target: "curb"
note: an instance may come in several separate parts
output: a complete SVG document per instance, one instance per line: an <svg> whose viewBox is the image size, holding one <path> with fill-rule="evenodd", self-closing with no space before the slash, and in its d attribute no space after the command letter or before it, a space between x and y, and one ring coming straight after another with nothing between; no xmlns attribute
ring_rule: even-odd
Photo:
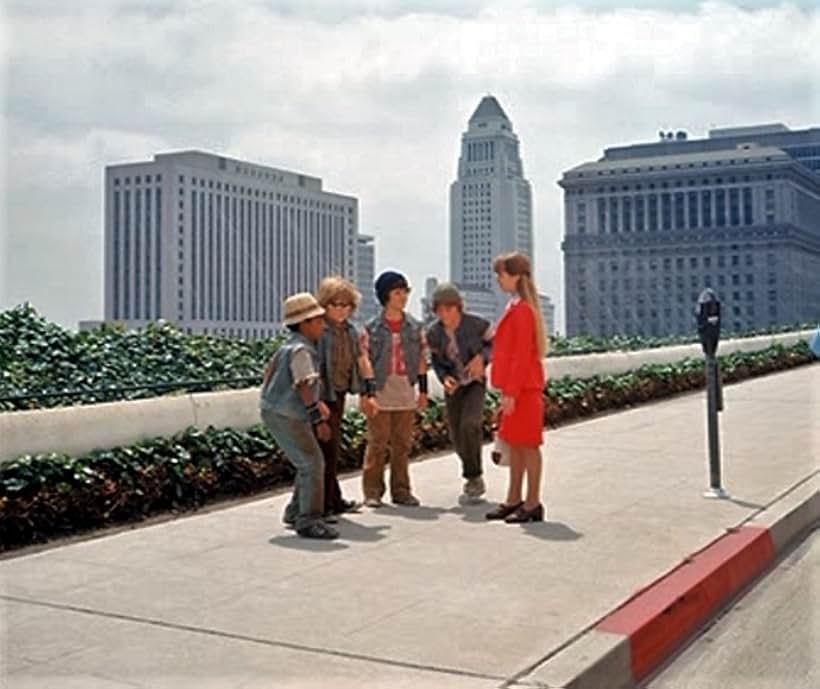
<svg viewBox="0 0 820 689"><path fill-rule="evenodd" d="M679 648L747 586L768 569L782 552L804 532L820 521L820 472L815 472L790 492L697 552L604 617L572 643L519 680L523 684L559 689L626 689L646 680Z"/></svg>

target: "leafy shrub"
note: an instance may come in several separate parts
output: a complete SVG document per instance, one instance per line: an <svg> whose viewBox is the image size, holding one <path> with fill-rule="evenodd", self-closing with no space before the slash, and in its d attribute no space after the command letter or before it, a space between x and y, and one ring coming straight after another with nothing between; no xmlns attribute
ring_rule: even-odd
<svg viewBox="0 0 820 689"><path fill-rule="evenodd" d="M0 467L0 551L105 525L135 521L159 512L189 510L223 497L251 494L291 482L294 472L263 425L248 430L191 428L171 438L156 438L128 447L93 452L79 459L57 454L25 456ZM626 374L578 380L568 378L548 381L544 424L551 426L611 409L623 408L704 386L703 361L692 359L676 364L651 365ZM813 362L813 356L805 342L790 348L777 346L757 353L735 353L721 359L723 379L730 382ZM413 451L414 456L450 447L442 401L434 400L418 420ZM366 441L366 419L356 411L347 412L342 429L341 471L361 467ZM490 437L490 422L499 397L490 393L485 400L485 439Z"/></svg>

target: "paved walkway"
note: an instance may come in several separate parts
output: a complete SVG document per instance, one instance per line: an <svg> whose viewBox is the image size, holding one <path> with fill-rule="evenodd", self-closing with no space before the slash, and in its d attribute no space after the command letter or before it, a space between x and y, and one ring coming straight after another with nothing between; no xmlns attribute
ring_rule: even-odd
<svg viewBox="0 0 820 689"><path fill-rule="evenodd" d="M725 482L733 501L708 501L700 497L706 483L704 396L695 394L568 426L548 433L545 491L548 522L521 527L484 522L485 507L458 507L459 471L453 454L414 464L411 471L422 508L383 508L341 521L342 540L330 543L305 542L278 524L286 494L0 562L0 685L10 689L163 687L176 688L436 687L482 689L528 681L531 670L638 590L817 471L820 449L820 364L728 387L722 423ZM485 461L491 500L503 497L505 472ZM360 494L356 476L343 483L348 496Z"/></svg>

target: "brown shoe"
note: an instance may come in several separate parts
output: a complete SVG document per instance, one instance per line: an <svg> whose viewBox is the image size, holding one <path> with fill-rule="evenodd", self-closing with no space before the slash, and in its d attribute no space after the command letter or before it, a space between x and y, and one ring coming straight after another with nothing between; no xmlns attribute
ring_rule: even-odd
<svg viewBox="0 0 820 689"><path fill-rule="evenodd" d="M395 497L391 500L394 504L404 506L410 506L415 507L420 505L420 501L416 497L411 494L407 494L407 495Z"/></svg>
<svg viewBox="0 0 820 689"><path fill-rule="evenodd" d="M500 504L497 508L485 514L485 518L488 520L504 520L510 515L514 513L522 507L523 507L523 501L512 505Z"/></svg>

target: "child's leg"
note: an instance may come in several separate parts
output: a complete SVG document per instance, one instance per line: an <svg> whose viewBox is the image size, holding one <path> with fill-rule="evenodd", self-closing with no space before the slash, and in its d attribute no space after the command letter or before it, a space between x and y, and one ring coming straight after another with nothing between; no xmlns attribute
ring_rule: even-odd
<svg viewBox="0 0 820 689"><path fill-rule="evenodd" d="M341 425L344 413L344 395L338 395L336 401L327 404L330 410L329 424L331 431L331 439L327 442L320 442L325 461L324 484L325 488L324 503L324 513L337 513L343 510L343 501L340 487L337 476L341 439Z"/></svg>
<svg viewBox="0 0 820 689"><path fill-rule="evenodd" d="M273 413L263 414L263 420L278 444L296 470L293 496L285 511L284 520L295 523L297 530L301 530L322 519L324 495L324 461L321 450L312 429L308 423Z"/></svg>
<svg viewBox="0 0 820 689"><path fill-rule="evenodd" d="M458 404L460 407L459 422L457 430L458 439L457 450L462 461L464 479L470 479L479 477L483 475L482 465L483 419L483 407L485 395L485 389L483 385L474 383L459 390Z"/></svg>
<svg viewBox="0 0 820 689"><path fill-rule="evenodd" d="M390 430L390 412L379 412L376 416L367 420L368 438L362 472L364 499L381 499L385 491L384 478L384 468Z"/></svg>
<svg viewBox="0 0 820 689"><path fill-rule="evenodd" d="M390 474L391 496L394 501L404 499L412 495L409 473L409 456L412 449L415 417L415 410L389 412L390 418L390 450L391 454L390 467Z"/></svg>

